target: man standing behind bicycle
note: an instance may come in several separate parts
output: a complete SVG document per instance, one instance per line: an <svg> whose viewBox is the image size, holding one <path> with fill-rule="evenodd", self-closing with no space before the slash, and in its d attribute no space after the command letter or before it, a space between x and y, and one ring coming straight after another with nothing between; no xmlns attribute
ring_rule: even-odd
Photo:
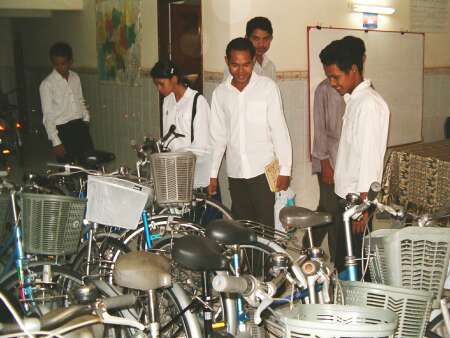
<svg viewBox="0 0 450 338"><path fill-rule="evenodd" d="M334 41L321 51L320 57L325 73L331 84L344 98L346 104L334 175L335 192L340 199L344 199L348 193L358 193L364 200L367 196L367 192L372 182L376 181L380 182L382 178L384 157L386 149L389 124L389 109L386 103L379 93L374 90L369 79L363 79L364 49L360 48L364 41L357 38L346 38ZM354 254L361 258L362 238L368 216L366 212L361 220L353 222L352 226ZM336 268L340 271L344 271L345 244L342 217L339 217L340 225L337 232L336 251Z"/></svg>
<svg viewBox="0 0 450 338"><path fill-rule="evenodd" d="M255 62L255 48L249 40L244 38L236 38L227 45L225 60L231 75L215 89L212 98L210 130L212 145L212 165L210 183L208 190L209 194L214 194L217 186L217 176L223 155L226 149L227 163L227 171L232 202L232 212L235 218L253 220L268 225L274 225L274 207L275 197L270 188L264 173L265 167L275 159L279 161L280 173L278 177L276 186L277 190L286 190L289 185L292 162L292 148L289 134L283 113L280 92L274 81L267 77L258 75L253 71Z"/></svg>

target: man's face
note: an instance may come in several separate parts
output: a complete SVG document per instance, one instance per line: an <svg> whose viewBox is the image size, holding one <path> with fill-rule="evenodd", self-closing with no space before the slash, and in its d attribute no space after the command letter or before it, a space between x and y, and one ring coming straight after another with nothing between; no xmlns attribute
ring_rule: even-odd
<svg viewBox="0 0 450 338"><path fill-rule="evenodd" d="M269 50L271 43L272 39L272 35L271 35L266 31L256 28L248 38L251 41L255 48L257 57L261 57L262 56Z"/></svg>
<svg viewBox="0 0 450 338"><path fill-rule="evenodd" d="M359 72L357 69L356 65L353 65L351 69L347 72L342 71L335 63L330 65L324 65L324 70L327 77L332 87L336 89L341 95L348 93L352 93L353 89L357 86L358 82L358 76Z"/></svg>
<svg viewBox="0 0 450 338"><path fill-rule="evenodd" d="M67 57L59 56L53 56L51 59L54 69L62 76L66 78L68 77L70 68L73 62L69 59Z"/></svg>
<svg viewBox="0 0 450 338"><path fill-rule="evenodd" d="M233 77L233 82L239 86L245 86L249 82L253 69L255 60L251 58L250 52L248 51L232 50L231 52L230 59L226 59L230 73Z"/></svg>

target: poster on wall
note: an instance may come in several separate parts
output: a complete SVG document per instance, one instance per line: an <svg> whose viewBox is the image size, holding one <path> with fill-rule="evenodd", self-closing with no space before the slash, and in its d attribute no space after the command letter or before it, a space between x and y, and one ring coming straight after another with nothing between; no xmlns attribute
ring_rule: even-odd
<svg viewBox="0 0 450 338"><path fill-rule="evenodd" d="M118 84L137 85L140 83L141 60L141 16L142 0L96 0L96 18L97 52L99 77L101 81L113 82Z"/></svg>

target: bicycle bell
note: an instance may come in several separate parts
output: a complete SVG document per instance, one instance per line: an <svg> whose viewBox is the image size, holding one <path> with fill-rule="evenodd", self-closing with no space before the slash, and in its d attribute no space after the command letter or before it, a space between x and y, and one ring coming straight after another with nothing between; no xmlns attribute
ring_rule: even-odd
<svg viewBox="0 0 450 338"><path fill-rule="evenodd" d="M87 284L79 287L74 290L73 292L75 299L77 299L79 303L83 304L92 302L96 300L99 294L99 293L96 287L93 283L89 283Z"/></svg>
<svg viewBox="0 0 450 338"><path fill-rule="evenodd" d="M288 255L284 253L280 253L276 252L271 255L271 264L275 272L276 271L281 270L285 270L288 268L289 264L289 259Z"/></svg>

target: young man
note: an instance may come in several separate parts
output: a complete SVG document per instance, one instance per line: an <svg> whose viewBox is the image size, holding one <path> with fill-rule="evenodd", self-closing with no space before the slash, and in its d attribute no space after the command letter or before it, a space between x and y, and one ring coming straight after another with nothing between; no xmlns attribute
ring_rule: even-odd
<svg viewBox="0 0 450 338"><path fill-rule="evenodd" d="M255 17L247 22L246 29L246 36L252 43L255 48L256 56L256 60L254 68L254 72L260 75L267 76L276 82L276 69L274 64L266 55L266 53L270 48L273 37L273 30L272 25L269 19L265 17ZM230 74L227 66L224 72L224 81Z"/></svg>
<svg viewBox="0 0 450 338"><path fill-rule="evenodd" d="M290 139L282 108L280 92L274 81L267 77L258 75L254 71L255 57L255 49L253 45L248 39L236 38L227 45L225 60L228 66L231 76L217 87L212 96L210 131L212 142L212 165L209 189L209 194L213 194L216 189L218 172L225 149L227 158L227 171L232 202L232 212L237 219L248 219L274 226L274 193L271 192L264 173L265 166L272 162L275 158L279 160L280 168L280 174L277 181L277 190L285 190L289 186L289 182L292 162L292 152Z"/></svg>
<svg viewBox="0 0 450 338"><path fill-rule="evenodd" d="M370 80L363 78L363 66L365 55L361 48L362 40L345 38L341 40L334 41L321 51L320 57L326 75L332 86L344 97L346 104L341 135L338 150L334 175L335 193L342 200L349 193L359 193L362 199L366 198L371 183L375 181L381 182L383 171L383 163L387 142L389 123L389 109L383 98L373 89ZM355 256L360 257L364 225L367 220L367 213L361 220L353 222L352 226L353 238L353 247ZM344 269L344 258L346 254L343 226L338 229L338 237L336 251L336 266L339 272ZM337 219L342 223L342 216Z"/></svg>
<svg viewBox="0 0 450 338"><path fill-rule="evenodd" d="M53 71L43 81L40 86L40 93L43 116L43 122L47 132L48 138L52 143L54 153L58 161L63 162L83 162L87 154L93 151L93 145L88 126L89 118L89 113L86 107L82 92L80 79L78 75L69 69L73 63L73 55L72 48L67 43L59 42L53 45L50 49L50 59L53 66Z"/></svg>
<svg viewBox="0 0 450 338"><path fill-rule="evenodd" d="M319 204L316 211L330 212L336 217L338 207L338 199L334 192L334 171L342 125L342 119L345 109L345 103L342 97L331 85L327 78L318 85L315 91L314 106L314 138L312 156L312 173L317 174L320 194ZM336 234L336 222L329 225L313 229L314 246L320 246L326 234L328 234L328 243L330 255L330 259L333 263L335 256ZM309 245L307 234L304 238L304 245Z"/></svg>

